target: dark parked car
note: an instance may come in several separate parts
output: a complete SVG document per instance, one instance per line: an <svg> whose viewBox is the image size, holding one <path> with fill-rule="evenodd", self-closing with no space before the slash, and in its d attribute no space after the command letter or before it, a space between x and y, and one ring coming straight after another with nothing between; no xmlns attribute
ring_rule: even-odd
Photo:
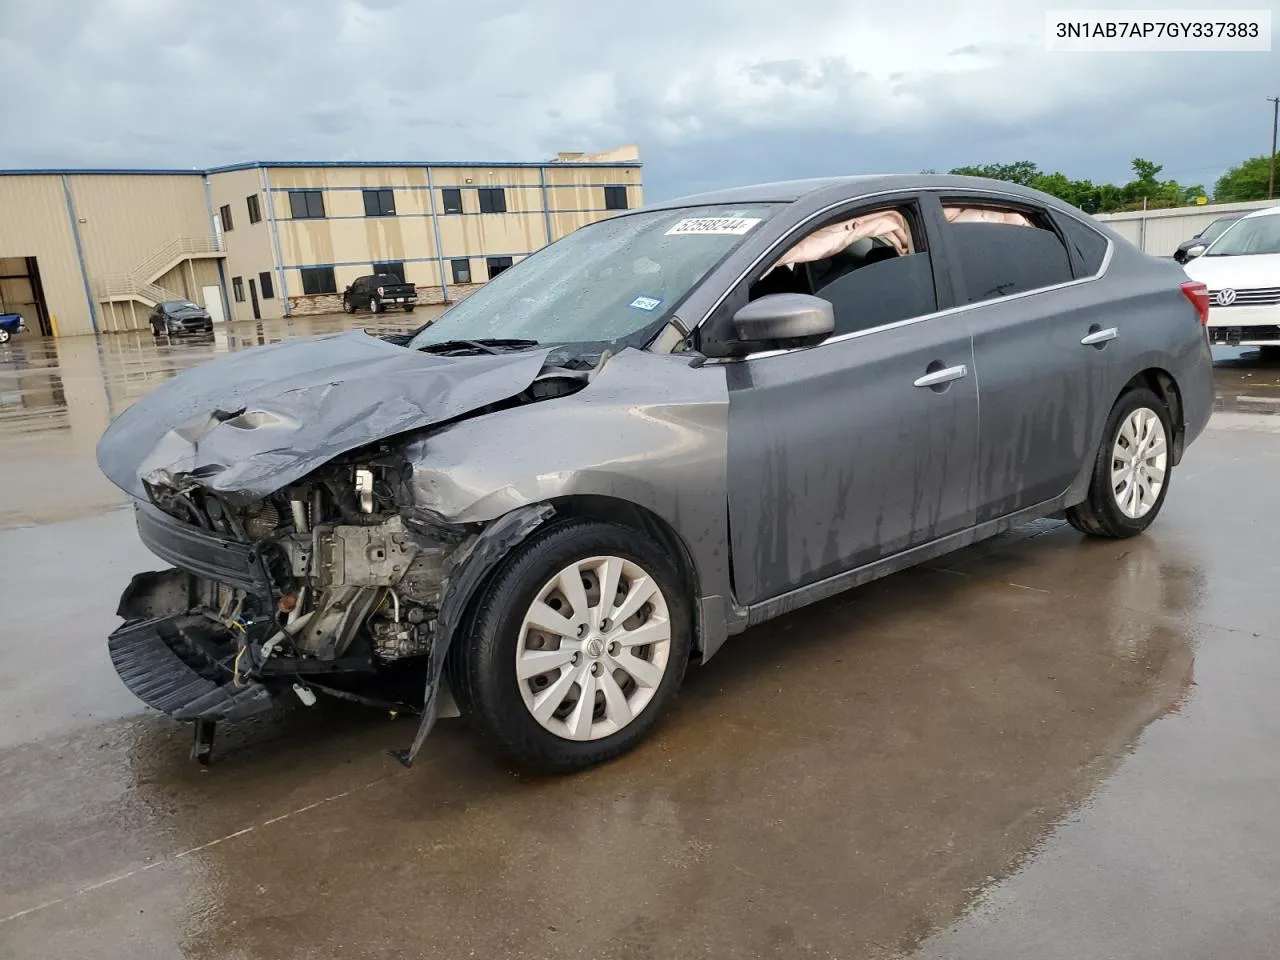
<svg viewBox="0 0 1280 960"><path fill-rule="evenodd" d="M1188 254L1192 248L1197 247L1205 248L1231 225L1241 218L1245 214L1234 214L1215 219L1192 238L1184 241L1177 247L1173 256L1176 262L1184 264L1193 257Z"/></svg>
<svg viewBox="0 0 1280 960"><path fill-rule="evenodd" d="M381 274L357 278L343 293L343 310L348 313L367 308L375 314L392 307L400 307L406 312L412 312L417 302L416 285L406 282L394 274Z"/></svg>
<svg viewBox="0 0 1280 960"><path fill-rule="evenodd" d="M210 314L206 309L188 300L164 301L157 305L149 316L148 321L154 336L178 336L199 333L212 333L213 322Z"/></svg>
<svg viewBox="0 0 1280 960"><path fill-rule="evenodd" d="M1205 288L1171 261L1148 256L1090 217L1040 192L984 179L923 175L859 177L766 184L676 200L594 223L531 255L415 333L382 339L355 331L257 348L186 371L133 404L109 427L97 450L103 472L135 499L139 536L171 568L135 576L108 649L123 681L151 706L196 723L197 755L207 756L214 721L260 713L277 697L336 695L423 713L409 762L445 703L455 702L488 743L525 766L561 772L610 759L643 739L676 694L690 659L706 660L746 628L1033 519L1062 512L1084 534L1121 539L1141 533L1161 511L1176 464L1207 422L1213 402ZM416 663L424 696L401 703L386 684Z"/></svg>
<svg viewBox="0 0 1280 960"><path fill-rule="evenodd" d="M25 324L22 315L17 313L0 313L0 344L6 343L15 335L25 330Z"/></svg>

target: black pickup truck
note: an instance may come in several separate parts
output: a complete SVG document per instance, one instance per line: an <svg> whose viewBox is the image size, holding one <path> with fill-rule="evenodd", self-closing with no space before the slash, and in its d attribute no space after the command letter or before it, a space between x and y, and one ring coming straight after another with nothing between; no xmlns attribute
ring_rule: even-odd
<svg viewBox="0 0 1280 960"><path fill-rule="evenodd" d="M374 314L393 307L402 307L405 312L412 312L417 302L416 285L406 282L394 274L382 274L359 277L343 291L343 311L352 314L358 309L368 308Z"/></svg>

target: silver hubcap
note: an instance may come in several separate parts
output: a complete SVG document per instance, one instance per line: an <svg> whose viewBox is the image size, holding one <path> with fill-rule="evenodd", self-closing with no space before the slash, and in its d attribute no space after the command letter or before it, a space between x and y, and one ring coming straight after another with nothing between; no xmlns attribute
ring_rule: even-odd
<svg viewBox="0 0 1280 960"><path fill-rule="evenodd" d="M1131 519L1140 519L1150 511L1158 500L1166 479L1168 450L1166 434L1162 422L1156 413L1148 408L1138 408L1128 415L1120 426L1113 449L1112 462L1112 483L1115 500L1122 513Z"/></svg>
<svg viewBox="0 0 1280 960"><path fill-rule="evenodd" d="M544 585L526 613L515 652L517 680L525 706L541 726L561 738L584 741L600 739L623 729L639 715L653 698L666 672L671 644L671 630L667 603L655 580L634 562L613 556L599 556L581 560L564 568Z"/></svg>

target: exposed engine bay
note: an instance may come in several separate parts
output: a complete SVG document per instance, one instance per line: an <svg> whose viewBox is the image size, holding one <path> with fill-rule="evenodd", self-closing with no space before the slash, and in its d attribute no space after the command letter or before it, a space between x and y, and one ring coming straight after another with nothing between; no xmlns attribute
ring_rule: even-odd
<svg viewBox="0 0 1280 960"><path fill-rule="evenodd" d="M310 707L320 695L352 700L400 714L425 714L413 748L399 755L408 764L435 717L452 711L447 688L438 696L448 635L441 636L442 603L460 563L473 562L472 580L503 553L476 549L494 524L451 524L413 504L413 464L404 458L404 436L351 450L261 499L245 502L212 488L202 469L176 470L155 466L137 476L149 501L137 504L138 534L151 551L174 566L170 570L136 575L117 611L126 621L109 639L109 650L120 677L143 701L177 718L196 721L194 756L208 763L216 721L247 717L270 709L275 699L293 697ZM591 371L552 367L516 396L475 413L561 396L584 387ZM213 418L240 431L258 429L254 411L234 410Z"/></svg>

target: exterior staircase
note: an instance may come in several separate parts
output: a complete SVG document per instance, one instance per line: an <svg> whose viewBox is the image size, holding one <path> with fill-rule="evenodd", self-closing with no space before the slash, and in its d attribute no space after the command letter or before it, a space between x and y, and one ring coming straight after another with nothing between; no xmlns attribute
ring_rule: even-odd
<svg viewBox="0 0 1280 960"><path fill-rule="evenodd" d="M183 299L183 295L157 285L155 281L188 260L225 257L225 250L218 236L194 238L187 237L175 239L144 260L128 273L99 277L97 295L99 303L126 303L133 300L150 308L166 300Z"/></svg>

